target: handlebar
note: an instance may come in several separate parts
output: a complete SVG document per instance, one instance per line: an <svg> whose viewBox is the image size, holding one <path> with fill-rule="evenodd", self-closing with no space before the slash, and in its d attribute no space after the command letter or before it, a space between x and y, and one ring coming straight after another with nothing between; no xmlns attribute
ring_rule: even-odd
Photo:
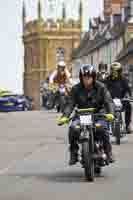
<svg viewBox="0 0 133 200"><path fill-rule="evenodd" d="M123 101L128 102L133 102L133 99L125 98L121 99L122 102L125 102Z"/></svg>
<svg viewBox="0 0 133 200"><path fill-rule="evenodd" d="M75 112L79 114L90 112L90 113L94 113L96 110L96 108L89 108L81 109L75 108Z"/></svg>
<svg viewBox="0 0 133 200"><path fill-rule="evenodd" d="M109 114L103 113L105 114L101 113L95 113L94 115L94 111L97 110L95 108L91 108L81 109L75 108L75 113L71 114L73 115L68 118L62 119L64 120L60 123L59 121L58 125L68 124L74 117L75 116L76 118L76 114L80 114L78 115L83 114L87 114L89 111L92 115L92 117L93 115L95 120L95 116L96 118L97 116L96 120L97 118L101 118L101 117L108 122L113 121L113 118L110 119L110 118Z"/></svg>
<svg viewBox="0 0 133 200"><path fill-rule="evenodd" d="M107 115L109 114L105 113L94 113L96 112L96 108L89 108L81 109L75 108L75 114L80 114L78 115L83 114L91 113L94 117L99 118L104 118L104 120L110 121L106 118L108 118ZM74 117L70 117L69 120L70 120Z"/></svg>

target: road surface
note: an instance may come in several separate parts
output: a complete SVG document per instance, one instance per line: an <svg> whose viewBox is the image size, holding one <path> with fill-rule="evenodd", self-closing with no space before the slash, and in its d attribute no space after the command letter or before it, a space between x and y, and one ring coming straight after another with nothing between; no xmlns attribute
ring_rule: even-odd
<svg viewBox="0 0 133 200"><path fill-rule="evenodd" d="M132 200L133 198L133 135L129 135L128 137L121 146L113 145L113 150L116 156L117 162L111 166L104 169L101 177L97 177L94 183L85 182L83 170L78 163L76 166L70 167L68 165L68 158L69 158L67 142L67 127L58 127L56 124L57 113L43 111L37 112L6 113L0 114L0 156L1 160L0 165L0 200L66 200L70 199L83 200L89 199L96 200Z"/></svg>

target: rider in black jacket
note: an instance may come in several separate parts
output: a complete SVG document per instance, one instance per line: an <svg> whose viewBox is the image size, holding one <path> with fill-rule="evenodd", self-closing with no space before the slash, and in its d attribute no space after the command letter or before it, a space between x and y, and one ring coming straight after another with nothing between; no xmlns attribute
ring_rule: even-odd
<svg viewBox="0 0 133 200"><path fill-rule="evenodd" d="M108 73L108 65L103 63L100 63L98 67L97 78L98 81L103 82L105 81L109 74Z"/></svg>
<svg viewBox="0 0 133 200"><path fill-rule="evenodd" d="M122 77L122 67L120 63L116 62L114 63L112 63L110 69L110 75L104 83L106 84L107 88L109 91L113 99L116 98L122 99L123 98L127 96L131 96L131 91L130 89L126 78ZM126 129L128 133L130 133L129 124L130 126L131 118L131 111L132 113L131 104L129 102L125 102L124 101L123 106L125 110L125 117Z"/></svg>
<svg viewBox="0 0 133 200"><path fill-rule="evenodd" d="M97 110L98 113L104 107L109 115L109 117L113 118L114 109L113 104L112 98L111 98L110 94L104 86L105 85L97 81L96 80L96 72L93 66L89 65L82 65L82 66L79 73L80 83L74 86L72 89L70 101L66 107L63 114L62 119L65 115L65 117L69 117L74 107L77 106L78 108L82 108L95 107ZM69 129L69 133L70 153L71 151L70 158L70 163L68 164L72 165L75 164L78 160L78 148L79 150L78 143L78 139L80 132L78 131L81 131L75 127L79 124L79 119L74 119ZM99 128L96 133L101 137L104 143L105 151L107 154L110 161L112 161L112 150L109 138L109 135L106 129L102 128Z"/></svg>

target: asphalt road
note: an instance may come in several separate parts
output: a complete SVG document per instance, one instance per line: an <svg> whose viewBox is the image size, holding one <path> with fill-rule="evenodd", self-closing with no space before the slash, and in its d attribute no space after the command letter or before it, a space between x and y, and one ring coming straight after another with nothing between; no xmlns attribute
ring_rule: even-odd
<svg viewBox="0 0 133 200"><path fill-rule="evenodd" d="M58 127L56 124L56 120L57 114L42 111L40 112L32 112L10 113L0 114L0 156L1 160L0 165L0 200L66 200L70 199L83 200L89 199L96 200L132 200L133 198L133 135L129 135L120 147L113 144L113 150L117 159L116 163L111 166L104 169L101 177L97 177L94 183L85 182L83 170L79 165L71 167L68 166L68 158L69 156L67 146L67 127Z"/></svg>

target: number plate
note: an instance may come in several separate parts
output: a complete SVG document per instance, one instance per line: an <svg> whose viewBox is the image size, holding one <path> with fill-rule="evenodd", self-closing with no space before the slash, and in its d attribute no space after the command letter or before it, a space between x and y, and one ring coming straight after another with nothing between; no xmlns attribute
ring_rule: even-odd
<svg viewBox="0 0 133 200"><path fill-rule="evenodd" d="M122 103L121 103L120 99L113 99L113 101L115 105L115 106L120 107L122 107Z"/></svg>
<svg viewBox="0 0 133 200"><path fill-rule="evenodd" d="M92 116L90 115L83 115L81 116L80 117L80 121L81 125L92 125L93 121L92 123Z"/></svg>

